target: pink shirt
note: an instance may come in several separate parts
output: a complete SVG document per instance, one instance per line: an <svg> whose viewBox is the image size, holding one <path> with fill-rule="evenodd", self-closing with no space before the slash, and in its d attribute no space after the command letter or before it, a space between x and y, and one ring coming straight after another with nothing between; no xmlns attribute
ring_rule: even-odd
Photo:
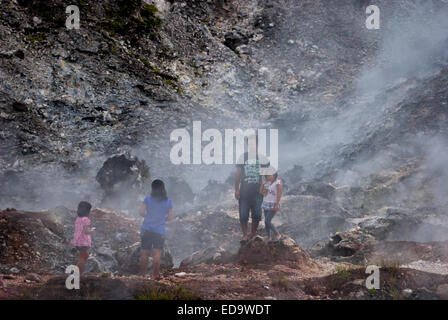
<svg viewBox="0 0 448 320"><path fill-rule="evenodd" d="M91 238L90 234L88 234L84 233L84 227L90 225L90 219L87 217L77 217L75 223L75 227L73 243L74 246L80 246L91 247Z"/></svg>

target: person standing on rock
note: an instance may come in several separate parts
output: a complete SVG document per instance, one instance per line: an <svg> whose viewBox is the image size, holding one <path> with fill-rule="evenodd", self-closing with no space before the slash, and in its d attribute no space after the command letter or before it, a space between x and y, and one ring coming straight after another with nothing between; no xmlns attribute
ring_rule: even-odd
<svg viewBox="0 0 448 320"><path fill-rule="evenodd" d="M145 198L139 212L144 219L141 229L141 244L140 273L144 278L146 275L149 255L152 254L153 262L152 260L153 279L160 279L160 264L161 254L164 246L166 231L166 221L173 219L173 208L172 201L168 199L166 189L163 181L156 179L151 183L151 195Z"/></svg>
<svg viewBox="0 0 448 320"><path fill-rule="evenodd" d="M268 175L260 188L260 193L264 195L264 198L261 206L264 211L265 217L265 227L267 235L268 240L277 242L281 239L281 235L276 228L272 223L272 219L279 210L280 206L280 202L282 194L282 182L277 173L272 174L274 175Z"/></svg>
<svg viewBox="0 0 448 320"><path fill-rule="evenodd" d="M77 217L75 223L74 237L73 241L73 245L78 249L79 255L77 266L79 270L81 276L84 272L85 264L89 256L89 250L91 247L91 234L94 232L95 228L90 228L90 224L91 222L89 218L90 211L92 206L89 202L82 201L78 204Z"/></svg>
<svg viewBox="0 0 448 320"><path fill-rule="evenodd" d="M269 167L269 160L263 155L258 155L258 135L248 137L248 152L246 152L238 159L235 180L235 197L238 201L239 205L239 216L243 237L240 244L245 244L250 239L254 238L256 235L259 223L262 217L261 206L263 196L259 193L261 182L261 168L265 168ZM250 212L252 221L250 237L248 237L248 222Z"/></svg>

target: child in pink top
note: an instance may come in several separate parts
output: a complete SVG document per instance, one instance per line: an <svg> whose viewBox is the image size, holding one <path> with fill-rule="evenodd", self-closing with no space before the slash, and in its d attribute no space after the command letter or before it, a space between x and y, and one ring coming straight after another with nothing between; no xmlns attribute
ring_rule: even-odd
<svg viewBox="0 0 448 320"><path fill-rule="evenodd" d="M91 246L91 234L95 228L90 228L90 222L89 215L91 207L90 203L83 201L78 204L78 217L76 218L75 225L73 244L78 250L79 254L79 257L77 265L82 276L86 261L89 255L89 250Z"/></svg>

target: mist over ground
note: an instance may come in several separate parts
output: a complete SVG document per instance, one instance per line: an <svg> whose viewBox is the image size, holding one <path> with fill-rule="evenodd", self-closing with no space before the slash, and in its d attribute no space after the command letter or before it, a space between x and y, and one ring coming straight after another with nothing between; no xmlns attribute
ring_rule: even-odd
<svg viewBox="0 0 448 320"><path fill-rule="evenodd" d="M8 142L2 142L0 208L12 207L30 210L41 210L61 205L74 208L80 200L88 200L96 207L115 205L134 217L141 198L149 191L148 181L128 193L117 193L109 204L104 202L104 192L94 178L105 160L114 155L127 153L147 162L152 178L178 178L196 194L178 205L179 211L188 215L209 204L210 198L223 199L222 206L235 206L230 197L234 165L173 165L170 161L170 133L176 128L185 128L191 132L193 121L202 121L202 131L213 127L223 134L225 129L268 128L279 129L279 171L289 190L298 190L306 183L331 184L336 190L334 204L355 216L371 215L388 206L411 208L430 207L440 214L446 211L445 164L447 140L444 123L446 118L446 78L448 39L447 3L440 1L377 1L381 11L381 30L365 29L365 3L361 1L285 1L277 2L237 1L224 5L209 6L198 2L197 7L217 19L213 23L185 18L193 8L175 3L159 9L163 22L155 41L137 35L130 40L106 37L92 27L97 21L76 33L50 27L46 35L30 20L23 28L26 41L11 33L9 41L2 40L2 51L29 48L23 60L4 55L0 79L2 84L1 99L14 118L3 118L3 139L17 145L13 148ZM196 196L212 188L207 184L212 180L225 186L207 197ZM101 13L99 4L86 9L93 15ZM19 3L24 9L38 15L38 8ZM20 113L15 102L23 103L30 113ZM18 69L24 75L22 80L11 80ZM179 27L190 30L178 37ZM28 90L27 81L35 83ZM55 5L62 5L65 1L55 1ZM381 191L372 197L373 189ZM326 228L317 226L325 234Z"/></svg>

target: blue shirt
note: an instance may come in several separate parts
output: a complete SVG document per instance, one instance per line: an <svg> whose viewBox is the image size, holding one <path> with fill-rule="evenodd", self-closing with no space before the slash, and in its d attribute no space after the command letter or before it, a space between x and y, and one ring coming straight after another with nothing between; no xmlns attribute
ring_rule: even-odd
<svg viewBox="0 0 448 320"><path fill-rule="evenodd" d="M169 210L173 208L172 203L170 199L160 201L151 197L152 196L147 196L143 202L146 206L146 215L142 225L141 230L145 230L164 235L166 234L165 225L167 215Z"/></svg>

